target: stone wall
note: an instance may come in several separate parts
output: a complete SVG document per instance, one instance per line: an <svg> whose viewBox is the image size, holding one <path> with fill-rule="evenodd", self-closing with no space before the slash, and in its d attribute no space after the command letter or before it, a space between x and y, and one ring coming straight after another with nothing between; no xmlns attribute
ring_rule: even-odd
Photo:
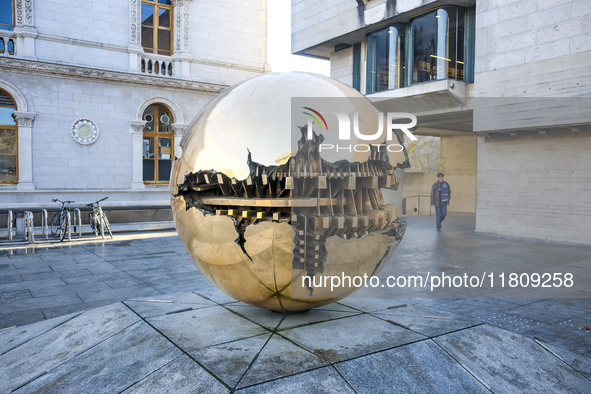
<svg viewBox="0 0 591 394"><path fill-rule="evenodd" d="M493 135L487 139L480 137L478 143L478 196L476 230L506 236L541 239L549 241L591 244L591 182L590 184L591 162L588 155L591 150L591 128L587 128L574 133L566 131L555 134L520 136L509 136Z"/></svg>

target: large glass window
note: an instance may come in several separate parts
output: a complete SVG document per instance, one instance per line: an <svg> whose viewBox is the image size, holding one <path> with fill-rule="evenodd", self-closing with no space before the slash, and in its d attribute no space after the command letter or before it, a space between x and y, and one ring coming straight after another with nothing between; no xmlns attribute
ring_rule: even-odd
<svg viewBox="0 0 591 394"><path fill-rule="evenodd" d="M473 82L474 44L474 8L444 7L412 19L409 23L394 25L368 35L366 43L366 93L369 94L435 80L448 79L463 80L469 82ZM354 64L354 80L358 80L359 68Z"/></svg>
<svg viewBox="0 0 591 394"><path fill-rule="evenodd" d="M8 94L0 89L0 184L13 183L17 183L18 179L18 148L17 127L14 119L12 115L16 109L15 103Z"/></svg>
<svg viewBox="0 0 591 394"><path fill-rule="evenodd" d="M146 122L143 133L143 179L145 183L165 183L169 181L174 155L174 136L172 128L173 119L169 110L163 106L158 104L153 104L148 107L143 114L143 118Z"/></svg>
<svg viewBox="0 0 591 394"><path fill-rule="evenodd" d="M404 34L404 27L391 26L383 30L368 35L367 42L367 63L366 86L366 93L369 94L380 91L400 88L404 86L404 55L405 51Z"/></svg>
<svg viewBox="0 0 591 394"><path fill-rule="evenodd" d="M8 30L12 31L14 27L14 0L0 0L0 29L4 30Z"/></svg>
<svg viewBox="0 0 591 394"><path fill-rule="evenodd" d="M443 8L420 17L412 21L411 26L412 54L412 84L434 80L447 79L446 78L464 80L464 9L453 7Z"/></svg>
<svg viewBox="0 0 591 394"><path fill-rule="evenodd" d="M173 8L171 0L142 0L141 9L141 32L142 46L147 53L153 53L170 56L172 53L172 34Z"/></svg>

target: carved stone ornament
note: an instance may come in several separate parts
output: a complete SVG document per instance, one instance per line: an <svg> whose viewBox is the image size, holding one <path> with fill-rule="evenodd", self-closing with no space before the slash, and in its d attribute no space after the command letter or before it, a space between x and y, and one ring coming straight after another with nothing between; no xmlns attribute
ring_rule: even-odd
<svg viewBox="0 0 591 394"><path fill-rule="evenodd" d="M33 5L33 0L15 0L15 6L16 26L34 26Z"/></svg>
<svg viewBox="0 0 591 394"><path fill-rule="evenodd" d="M95 122L89 119L85 118L80 118L73 123L71 130L71 134L73 139L78 143L82 145L90 145L97 141L99 137L99 129Z"/></svg>
<svg viewBox="0 0 591 394"><path fill-rule="evenodd" d="M183 136L185 131L188 126L189 125L183 124L178 124L174 123L176 124L172 124L172 128L175 136L179 136L179 137Z"/></svg>
<svg viewBox="0 0 591 394"><path fill-rule="evenodd" d="M12 115L12 116L15 120L19 128L20 127L33 127L33 123L35 118L35 113L25 112L15 111Z"/></svg>
<svg viewBox="0 0 591 394"><path fill-rule="evenodd" d="M139 134L143 133L143 130L147 121L145 120L132 120L134 121L130 121L130 132L132 133Z"/></svg>

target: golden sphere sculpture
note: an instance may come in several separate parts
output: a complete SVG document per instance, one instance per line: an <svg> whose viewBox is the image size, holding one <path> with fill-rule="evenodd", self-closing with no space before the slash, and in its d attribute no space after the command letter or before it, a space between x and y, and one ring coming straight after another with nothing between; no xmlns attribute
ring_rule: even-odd
<svg viewBox="0 0 591 394"><path fill-rule="evenodd" d="M182 155L175 160L171 176L171 204L177 231L191 259L207 279L228 295L247 304L280 312L297 312L328 304L345 297L358 289L358 284L344 282L336 288L324 287L323 277L348 277L376 275L391 257L403 236L406 223L397 217L397 207L385 203L381 189L397 189L398 183L393 169L408 167L408 158L400 143L400 152L385 150L385 138L369 148L337 152L320 152L326 137L335 138L338 134L332 131L338 118L321 109L337 105L344 112L356 112L357 124L362 133L374 135L376 128L385 118L363 95L345 84L327 77L308 73L292 72L265 74L229 88L207 104L191 123L181 142ZM301 111L292 111L297 100L314 104Z"/></svg>

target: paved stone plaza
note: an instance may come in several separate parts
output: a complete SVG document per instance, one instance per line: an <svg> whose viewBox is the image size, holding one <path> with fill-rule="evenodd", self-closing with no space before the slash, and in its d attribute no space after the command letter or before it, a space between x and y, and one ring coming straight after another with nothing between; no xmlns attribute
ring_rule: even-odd
<svg viewBox="0 0 591 394"><path fill-rule="evenodd" d="M514 289L483 288L478 292L442 290L433 293L369 289L340 302L301 314L283 315L245 305L220 293L195 269L174 232L118 234L113 241L86 240L45 244L30 248L0 246L0 361L0 392L155 392L393 392L490 392L590 392L591 386L591 294L587 291L591 270L589 247L542 244L473 234L474 217L457 215L447 219L442 233L435 232L433 217L408 217L408 231L395 256L379 277L422 272L457 274L464 272L515 271L529 265L541 272L575 272L578 286L559 289L549 297L524 298Z"/></svg>

